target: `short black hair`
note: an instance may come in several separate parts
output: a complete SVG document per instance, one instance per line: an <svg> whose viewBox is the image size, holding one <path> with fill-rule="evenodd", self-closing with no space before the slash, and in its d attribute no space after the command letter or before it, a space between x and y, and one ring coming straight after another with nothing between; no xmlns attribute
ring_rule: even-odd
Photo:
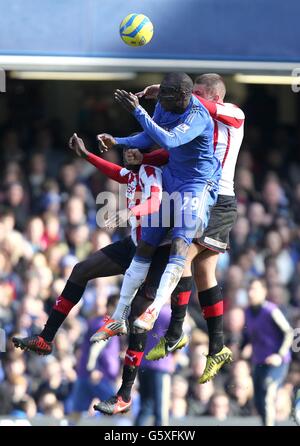
<svg viewBox="0 0 300 446"><path fill-rule="evenodd" d="M193 88L193 82L190 76L189 77L186 73L180 72L172 72L165 75L162 82L167 84L171 84L172 86L177 87L178 91L192 94Z"/></svg>

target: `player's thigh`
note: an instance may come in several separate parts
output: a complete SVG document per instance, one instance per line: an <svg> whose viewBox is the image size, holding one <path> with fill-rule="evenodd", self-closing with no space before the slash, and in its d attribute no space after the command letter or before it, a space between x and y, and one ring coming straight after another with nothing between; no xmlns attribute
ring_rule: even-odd
<svg viewBox="0 0 300 446"><path fill-rule="evenodd" d="M198 291L202 291L211 288L217 284L216 277L216 268L218 260L219 253L205 248L194 258L193 262L194 272L194 276Z"/></svg>
<svg viewBox="0 0 300 446"><path fill-rule="evenodd" d="M123 274L130 264L135 252L134 243L124 238L124 240L111 244L92 254L85 260L75 265L72 274L72 278L76 280L89 280L100 277L105 277Z"/></svg>
<svg viewBox="0 0 300 446"><path fill-rule="evenodd" d="M203 274L207 274L211 272L216 270L217 263L218 261L219 253L206 248L201 247L200 249L201 249L200 253L195 256L193 260L194 270L195 268L195 273Z"/></svg>
<svg viewBox="0 0 300 446"><path fill-rule="evenodd" d="M188 251L185 263L184 271L182 276L184 277L188 277L192 275L192 264L195 257L199 254L200 254L203 249L205 249L205 248L198 244L196 244L192 243L189 248Z"/></svg>
<svg viewBox="0 0 300 446"><path fill-rule="evenodd" d="M94 279L98 277L105 277L120 274L122 273L122 268L116 264L100 250L91 255L83 261L76 264L73 269L70 278L71 281L80 285L85 285L89 280Z"/></svg>

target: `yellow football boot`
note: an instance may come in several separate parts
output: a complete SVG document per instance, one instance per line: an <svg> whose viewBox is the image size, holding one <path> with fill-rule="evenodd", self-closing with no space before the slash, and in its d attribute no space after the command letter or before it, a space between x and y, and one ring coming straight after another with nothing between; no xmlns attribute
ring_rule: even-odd
<svg viewBox="0 0 300 446"><path fill-rule="evenodd" d="M230 363L233 361L232 354L231 350L228 347L224 346L221 351L213 355L208 355L206 364L205 369L202 375L199 379L199 384L203 384L215 377L219 371L226 363Z"/></svg>

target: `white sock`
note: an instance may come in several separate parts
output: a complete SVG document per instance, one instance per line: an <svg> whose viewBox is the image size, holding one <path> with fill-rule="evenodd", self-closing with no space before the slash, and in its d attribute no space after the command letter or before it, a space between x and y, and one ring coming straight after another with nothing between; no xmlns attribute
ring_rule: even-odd
<svg viewBox="0 0 300 446"><path fill-rule="evenodd" d="M185 259L180 259L180 261L177 260L176 263L172 261L167 266L161 278L160 282L159 287L156 293L156 296L153 302L148 309L154 309L159 313L162 307L169 299L172 293L175 289L183 273ZM169 261L170 262L171 257Z"/></svg>
<svg viewBox="0 0 300 446"><path fill-rule="evenodd" d="M138 290L146 278L152 261L146 259L140 260L141 258L135 257L132 261L124 276L124 278L120 294L120 299L112 318L118 320L124 320L128 317L130 309L131 304Z"/></svg>

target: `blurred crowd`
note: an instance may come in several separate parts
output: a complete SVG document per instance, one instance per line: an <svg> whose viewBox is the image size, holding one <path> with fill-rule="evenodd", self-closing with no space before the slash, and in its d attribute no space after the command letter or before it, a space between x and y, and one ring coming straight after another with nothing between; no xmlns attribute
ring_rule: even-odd
<svg viewBox="0 0 300 446"><path fill-rule="evenodd" d="M96 226L96 195L103 190L118 193L118 187L89 164L70 153L66 141L57 134L54 123L36 120L36 126L26 133L18 122L8 122L1 130L0 153L2 171L0 193L0 327L4 329L7 336L6 353L0 353L0 415L33 416L37 414L54 416L59 419L73 412L73 391L78 377L83 343L91 321L110 312L118 296L122 277L101 278L90 282L81 302L73 309L56 338L54 354L48 357L40 357L14 349L9 338L16 334L26 335L38 334L44 326L49 312L76 262L84 259L91 253L129 234L127 229L108 231ZM255 414L253 399L253 385L249 355L241 347L245 322L245 310L248 304L247 285L252 278L265 276L268 287L268 299L279 306L293 328L300 327L300 174L299 151L300 137L295 130L284 126L266 126L263 132L251 112L251 99L244 108L249 110L249 120L237 167L235 188L238 201L238 219L232 232L230 250L221 256L218 265L218 277L225 299L225 329L226 343L234 352L235 363L224 368L215 380L200 386L196 380L203 373L208 346L208 339L196 294L191 299L185 329L190 336L189 346L173 356L173 371L171 385L170 415L179 420L189 415L197 417L211 415L222 421L231 416L250 416ZM89 98L83 105L78 121L78 133L96 153L96 144L91 143L97 132L106 131L120 135L129 133L136 128L130 120L126 128L117 112L112 113L109 105ZM294 351L287 379L278 392L276 405L277 421L285 421L290 417L294 387L300 386L300 354ZM109 377L112 387L118 387L126 343L124 338L114 344L116 363L113 371L100 359L95 370L90 372L90 380L97 385ZM105 158L120 164L119 156L114 151L106 153ZM134 412L139 408L138 381L135 390ZM91 416L97 416L91 408L88 412Z"/></svg>

